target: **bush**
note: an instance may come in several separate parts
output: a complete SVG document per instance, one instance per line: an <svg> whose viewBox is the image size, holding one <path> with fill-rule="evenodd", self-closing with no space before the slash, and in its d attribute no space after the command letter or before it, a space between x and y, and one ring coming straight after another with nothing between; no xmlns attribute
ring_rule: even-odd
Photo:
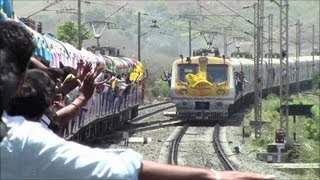
<svg viewBox="0 0 320 180"><path fill-rule="evenodd" d="M168 97L170 92L170 89L167 82L166 81L158 80L154 82L152 86L148 89L149 93L150 91L152 95L154 97Z"/></svg>

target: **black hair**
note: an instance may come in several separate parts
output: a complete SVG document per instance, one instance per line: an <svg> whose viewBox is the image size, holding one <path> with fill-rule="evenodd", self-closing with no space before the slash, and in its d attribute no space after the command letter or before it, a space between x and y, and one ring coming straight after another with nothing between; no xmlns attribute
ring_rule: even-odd
<svg viewBox="0 0 320 180"><path fill-rule="evenodd" d="M25 71L28 64L31 56L35 48L35 44L33 42L31 34L20 24L16 22L12 21L0 21L0 75L0 116L5 108L6 109L10 98L15 92L21 78L21 76Z"/></svg>
<svg viewBox="0 0 320 180"><path fill-rule="evenodd" d="M63 71L62 81L64 81L66 77L70 74L72 74L76 76L77 74L77 70L75 68L68 66L64 66L63 63L60 62L59 65L60 63L60 67Z"/></svg>
<svg viewBox="0 0 320 180"><path fill-rule="evenodd" d="M11 99L8 110L8 114L12 116L17 115L23 116L26 118L34 118L43 115L46 110L50 105L52 101L54 95L54 91L55 85L53 80L44 71L36 69L32 69L27 71L25 80L21 88L15 97Z"/></svg>
<svg viewBox="0 0 320 180"><path fill-rule="evenodd" d="M20 71L20 72L24 72L29 62L31 56L35 49L35 45L31 35L24 27L18 23L13 21L6 21L4 22L0 22L0 49L7 49L17 56L17 59L9 60L11 61L15 61L16 65Z"/></svg>
<svg viewBox="0 0 320 180"><path fill-rule="evenodd" d="M64 75L64 71L60 68L47 68L49 69L44 69L44 70L50 77L53 81L56 81L58 78L62 80L62 78Z"/></svg>

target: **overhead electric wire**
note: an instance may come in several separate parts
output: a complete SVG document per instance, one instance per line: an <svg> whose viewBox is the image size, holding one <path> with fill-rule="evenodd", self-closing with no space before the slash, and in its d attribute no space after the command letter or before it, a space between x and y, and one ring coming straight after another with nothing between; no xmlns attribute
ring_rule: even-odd
<svg viewBox="0 0 320 180"><path fill-rule="evenodd" d="M221 24L223 24L227 26L230 26L231 23L232 25L232 22L229 22L229 25L228 24L220 22L219 22L208 17L204 17L206 18ZM244 29L240 26L233 25L235 26L232 26L236 29L237 28L243 31L247 31ZM214 15L215 15L217 14L213 12L207 8L203 6L200 6L203 8ZM251 22L251 21L245 18L241 15L239 13L235 13L238 14L236 15L245 19L246 19L247 22ZM220 19L224 21L226 20L221 18L221 17L217 17Z"/></svg>
<svg viewBox="0 0 320 180"><path fill-rule="evenodd" d="M53 6L62 1L63 0L55 0L55 1L51 3L39 10L26 17L26 18L30 18L30 17L35 15L40 12L45 10L50 7Z"/></svg>
<svg viewBox="0 0 320 180"><path fill-rule="evenodd" d="M172 16L163 22L158 25L159 26L163 25L164 24L175 17L176 16L178 15L174 15ZM154 28L150 29L150 30L145 32L140 35L140 37L141 37L146 34L154 30L155 29L157 28Z"/></svg>
<svg viewBox="0 0 320 180"><path fill-rule="evenodd" d="M249 23L255 26L257 26L255 24L248 19L243 16L237 12L235 11L231 8L226 5L218 0L216 0L216 1L231 11L236 14L240 16L238 17L240 17Z"/></svg>
<svg viewBox="0 0 320 180"><path fill-rule="evenodd" d="M115 11L105 18L106 20L115 14L127 5L129 4L127 3L123 5Z"/></svg>
<svg viewBox="0 0 320 180"><path fill-rule="evenodd" d="M219 15L213 12L207 8L201 5L200 8L202 8L208 11L209 12L213 15L220 19L220 20L225 21L225 19L224 19L219 16L217 16Z"/></svg>
<svg viewBox="0 0 320 180"><path fill-rule="evenodd" d="M226 26L230 26L230 25L223 22L218 21L208 17L203 17L217 23L222 24Z"/></svg>

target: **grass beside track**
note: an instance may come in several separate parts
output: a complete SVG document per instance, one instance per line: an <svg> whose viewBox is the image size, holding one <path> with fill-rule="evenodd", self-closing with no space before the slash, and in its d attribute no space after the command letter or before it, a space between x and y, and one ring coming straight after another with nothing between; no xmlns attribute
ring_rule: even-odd
<svg viewBox="0 0 320 180"><path fill-rule="evenodd" d="M307 95L303 95L299 97L291 96L294 101L289 104L314 104L311 110L312 114L310 117L302 116L296 116L296 125L297 143L301 145L296 150L288 151L292 156L292 162L303 163L320 163L320 111L319 94L309 94ZM247 114L245 120L244 124L245 130L245 134L250 135L249 142L255 147L263 151L266 151L267 144L274 142L275 136L275 130L279 129L280 123L280 119L279 114L277 110L279 107L279 98L274 95L270 95L263 101L262 106L262 120L267 122L262 128L262 134L260 138L254 138L254 126L249 126L249 122L254 120L254 110ZM317 168L316 170L311 170L291 172L293 174L299 179L317 179L320 177L320 173ZM289 135L293 140L293 116L289 116Z"/></svg>

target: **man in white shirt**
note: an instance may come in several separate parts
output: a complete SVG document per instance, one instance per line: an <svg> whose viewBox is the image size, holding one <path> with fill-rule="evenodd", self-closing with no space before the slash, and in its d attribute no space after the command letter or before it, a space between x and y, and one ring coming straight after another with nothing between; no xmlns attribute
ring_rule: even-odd
<svg viewBox="0 0 320 180"><path fill-rule="evenodd" d="M265 176L260 174L236 172L214 172L208 169L192 168L165 165L143 160L141 155L131 150L119 150L110 152L106 150L92 148L75 143L66 141L53 133L38 122L33 122L41 118L41 110L34 114L28 114L28 119L34 121L27 121L23 116L8 116L4 110L7 110L10 98L17 94L19 97L19 91L23 82L25 70L34 48L30 34L20 25L14 22L0 22L0 104L1 122L3 121L1 129L2 140L0 144L1 150L1 159L0 163L1 167L0 175L1 179L107 179L221 179L273 179L274 177ZM94 88L93 84L96 74L92 73L88 73L85 77L79 96L73 101L74 105L64 109L65 112L82 104L86 101L91 98ZM43 91L38 96L46 96ZM30 94L35 93L31 89ZM75 115L70 112L69 116Z"/></svg>

